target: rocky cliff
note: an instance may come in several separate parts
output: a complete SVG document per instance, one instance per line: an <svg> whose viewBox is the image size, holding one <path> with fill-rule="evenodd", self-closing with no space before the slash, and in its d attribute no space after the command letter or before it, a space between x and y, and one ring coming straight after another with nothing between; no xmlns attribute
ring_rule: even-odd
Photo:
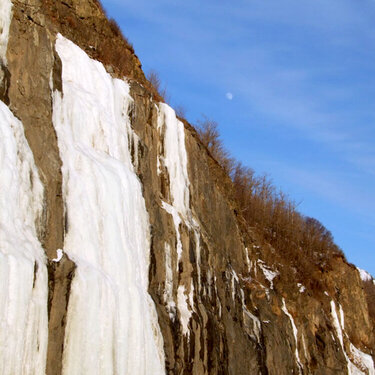
<svg viewBox="0 0 375 375"><path fill-rule="evenodd" d="M0 268L0 373L5 375L116 374L148 375L153 374L375 374L374 281L351 265L339 254L329 257L318 271L324 290L317 290L295 278L296 267L279 261L278 249L264 242L256 232L244 223L233 199L230 179L202 144L193 128L177 118L173 109L161 102L146 80L133 49L107 17L96 0L0 0Z"/></svg>

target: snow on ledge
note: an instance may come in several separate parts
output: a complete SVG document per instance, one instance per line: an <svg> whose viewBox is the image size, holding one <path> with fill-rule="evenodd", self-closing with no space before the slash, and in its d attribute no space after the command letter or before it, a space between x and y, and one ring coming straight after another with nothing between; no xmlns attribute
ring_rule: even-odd
<svg viewBox="0 0 375 375"><path fill-rule="evenodd" d="M360 275L361 280L365 282L368 281L374 280L374 278L366 271L357 267L357 269Z"/></svg>

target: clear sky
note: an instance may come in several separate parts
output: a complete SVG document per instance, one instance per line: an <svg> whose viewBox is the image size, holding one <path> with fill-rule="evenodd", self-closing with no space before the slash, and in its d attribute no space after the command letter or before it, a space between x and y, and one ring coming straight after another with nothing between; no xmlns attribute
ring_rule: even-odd
<svg viewBox="0 0 375 375"><path fill-rule="evenodd" d="M171 106L185 106L187 119L193 123L204 114L219 123L224 144L236 158L260 173L267 173L276 185L297 202L302 213L317 218L331 231L337 243L344 251L349 261L375 275L375 2L371 0L239 0L235 1L219 0L190 1L174 0L102 0L108 15L117 21L124 33L133 44L146 73L151 69L158 71L171 97Z"/></svg>

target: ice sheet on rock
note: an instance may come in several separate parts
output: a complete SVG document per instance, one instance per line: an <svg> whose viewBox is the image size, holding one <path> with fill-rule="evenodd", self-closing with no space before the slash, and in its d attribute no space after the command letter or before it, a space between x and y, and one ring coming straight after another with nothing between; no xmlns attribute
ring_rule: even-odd
<svg viewBox="0 0 375 375"><path fill-rule="evenodd" d="M12 2L9 0L1 0L0 13L0 62L3 62L4 66L7 63L6 58L6 54L9 35L9 31L12 15Z"/></svg>
<svg viewBox="0 0 375 375"><path fill-rule="evenodd" d="M336 305L333 299L330 303L331 307L331 315L333 320L333 324L338 338L340 343L341 348L347 362L348 371L348 375L375 375L375 369L373 361L371 356L362 352L358 349L351 343L349 343L350 352L349 356L345 349L344 340L344 334L346 335L344 331L345 327L344 314L341 304L340 306L339 304L340 320L337 314Z"/></svg>
<svg viewBox="0 0 375 375"><path fill-rule="evenodd" d="M192 315L192 309L193 308L189 307L188 303L191 298L191 297L186 295L185 285L180 285L178 288L177 298L178 310L180 314L180 318L183 330L183 335L188 335L189 333L188 325Z"/></svg>
<svg viewBox="0 0 375 375"><path fill-rule="evenodd" d="M286 305L285 300L283 297L282 302L282 308L283 312L287 315L291 323L292 328L295 341L295 355L297 362L299 373L302 374L302 367L303 369L300 359L298 349L298 331L294 321L293 317L289 312Z"/></svg>
<svg viewBox="0 0 375 375"><path fill-rule="evenodd" d="M366 374L366 369L368 373L368 375L375 375L375 368L373 360L371 356L365 353L364 353L357 348L351 343L350 344L350 350L352 355L353 361L353 362L357 365L355 366L361 370L360 374Z"/></svg>
<svg viewBox="0 0 375 375"><path fill-rule="evenodd" d="M273 281L275 277L279 274L278 272L273 270L262 261L260 260L258 260L258 264L262 271L265 277L269 282L270 284L270 288L273 289Z"/></svg>
<svg viewBox="0 0 375 375"><path fill-rule="evenodd" d="M48 279L43 250L37 236L43 208L43 187L39 179L38 172L34 162L33 156L25 137L22 123L16 119L5 104L0 100L0 256L0 374L5 375L21 374L26 375L37 375L45 373L48 332L47 302L48 298Z"/></svg>
<svg viewBox="0 0 375 375"><path fill-rule="evenodd" d="M247 267L249 274L251 270L251 261L250 261L248 248L246 246L245 250L245 254Z"/></svg>
<svg viewBox="0 0 375 375"><path fill-rule="evenodd" d="M243 306L243 316L244 322L248 324L249 319L251 320L253 328L253 333L252 338L258 342L259 344L261 343L260 339L261 335L261 323L258 317L257 317L249 311L246 307L247 306ZM265 321L264 323L270 323L266 321Z"/></svg>
<svg viewBox="0 0 375 375"><path fill-rule="evenodd" d="M236 285L240 284L239 283L239 278L237 274L234 269L232 269L230 274L231 282L231 287L232 299L235 300L236 290Z"/></svg>
<svg viewBox="0 0 375 375"><path fill-rule="evenodd" d="M65 239L64 250L77 266L71 289L68 309L63 358L63 375L83 374L98 375L115 374L160 375L165 373L163 345L154 304L148 293L148 275L150 242L149 223L141 186L133 168L130 149L132 134L128 113L132 100L129 94L129 86L126 82L111 78L101 63L92 60L78 47L58 34L56 48L62 62L63 97L58 91L54 92L53 120L62 161L63 195L67 210L68 229Z"/></svg>
<svg viewBox="0 0 375 375"><path fill-rule="evenodd" d="M176 237L177 243L176 248L177 254L177 258L176 267L178 271L179 263L181 258L182 252L182 244L181 240L180 229L179 228L182 221L178 212L175 207L170 205L167 203L163 201L162 204L163 209L165 210L172 216L175 228Z"/></svg>
<svg viewBox="0 0 375 375"><path fill-rule="evenodd" d="M169 244L165 242L165 267L166 271L165 280L165 285L163 295L163 299L168 311L170 318L174 320L176 313L176 304L173 298L173 276L172 261L171 248Z"/></svg>
<svg viewBox="0 0 375 375"><path fill-rule="evenodd" d="M185 217L188 217L189 205L189 188L190 184L187 169L187 156L185 142L185 132L183 123L177 119L175 112L171 107L163 103L159 103L158 126L164 130L164 149L163 162L168 171L170 183L171 201L176 210Z"/></svg>
<svg viewBox="0 0 375 375"><path fill-rule="evenodd" d="M185 129L183 123L177 118L174 110L164 103L159 103L158 108L158 129L159 133L162 137L162 146L158 152L157 161L157 172L160 176L163 166L167 172L169 177L170 197L170 204L163 201L162 206L173 218L176 236L176 247L177 257L176 268L179 269L179 264L181 260L183 250L181 241L180 226L182 222L194 237L196 246L195 247L196 262L198 282L198 288L199 292L201 288L200 251L201 236L199 224L190 209L189 198L190 193L189 189L190 185L187 167L187 155L185 143ZM192 293L194 289L191 278L191 285L181 285L178 287L177 306L179 312L183 334L188 336L188 324L192 314L194 301ZM190 287L190 292L188 298L189 305L185 300L184 292L186 287Z"/></svg>

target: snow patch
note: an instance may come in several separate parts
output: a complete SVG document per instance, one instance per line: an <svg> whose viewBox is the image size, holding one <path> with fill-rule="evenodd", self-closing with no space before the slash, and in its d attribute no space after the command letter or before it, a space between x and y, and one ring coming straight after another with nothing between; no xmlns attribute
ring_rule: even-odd
<svg viewBox="0 0 375 375"><path fill-rule="evenodd" d="M300 293L304 293L306 289L306 288L303 284L299 283L297 283L298 288Z"/></svg>
<svg viewBox="0 0 375 375"><path fill-rule="evenodd" d="M361 280L365 282L369 281L374 280L372 276L366 271L357 267L357 269L360 275Z"/></svg>
<svg viewBox="0 0 375 375"><path fill-rule="evenodd" d="M48 317L47 313L48 289L48 278L44 252L37 236L42 214L44 192L32 154L25 137L22 123L15 117L4 103L0 101L0 260L0 303L2 307L0 311L0 373L5 375L22 374L28 375L45 373L48 333ZM9 8L8 1L1 5L1 18L3 23L4 12Z"/></svg>
<svg viewBox="0 0 375 375"><path fill-rule="evenodd" d="M69 228L66 234L64 250L77 266L71 288L66 325L63 359L63 375L88 373L93 375L120 374L165 374L163 344L154 304L148 292L148 277L150 244L149 221L142 192L142 186L134 171L131 154L131 142L134 138L128 114L132 99L129 95L129 86L126 82L110 77L102 64L89 58L80 48L59 34L56 43L56 49L62 61L63 96L57 90L53 96L53 120L62 161L63 195L66 206Z"/></svg>

